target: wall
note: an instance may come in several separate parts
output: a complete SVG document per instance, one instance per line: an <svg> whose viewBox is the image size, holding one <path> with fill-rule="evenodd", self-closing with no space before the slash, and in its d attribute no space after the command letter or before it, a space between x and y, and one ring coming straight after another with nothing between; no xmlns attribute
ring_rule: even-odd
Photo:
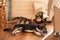
<svg viewBox="0 0 60 40"><path fill-rule="evenodd" d="M33 6L32 2L28 1L29 2L22 0L12 0L12 12L11 16L14 17L21 16L29 18L33 18L34 16L34 11L33 13L34 9L33 11Z"/></svg>

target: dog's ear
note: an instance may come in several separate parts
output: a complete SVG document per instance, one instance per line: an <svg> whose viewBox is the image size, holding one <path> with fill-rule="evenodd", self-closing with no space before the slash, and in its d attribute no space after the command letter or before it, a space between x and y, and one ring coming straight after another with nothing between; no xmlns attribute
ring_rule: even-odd
<svg viewBox="0 0 60 40"><path fill-rule="evenodd" d="M46 21L46 17L44 20L43 17L43 12L38 12L35 17L34 21L39 24L41 23L45 23ZM38 19L38 20L37 21L37 19ZM39 20L40 20L40 21L39 22Z"/></svg>
<svg viewBox="0 0 60 40"><path fill-rule="evenodd" d="M38 17L43 18L43 12L38 12L36 15L37 19Z"/></svg>

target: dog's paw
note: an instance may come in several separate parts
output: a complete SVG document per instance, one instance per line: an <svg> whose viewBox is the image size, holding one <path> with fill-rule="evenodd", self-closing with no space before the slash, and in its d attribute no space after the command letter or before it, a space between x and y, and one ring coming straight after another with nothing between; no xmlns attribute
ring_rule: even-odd
<svg viewBox="0 0 60 40"><path fill-rule="evenodd" d="M14 32L10 33L14 36L16 35Z"/></svg>

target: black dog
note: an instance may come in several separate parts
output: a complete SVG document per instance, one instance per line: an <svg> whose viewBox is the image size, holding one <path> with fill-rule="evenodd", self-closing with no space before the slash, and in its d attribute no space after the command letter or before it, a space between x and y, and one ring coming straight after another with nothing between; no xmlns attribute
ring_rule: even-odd
<svg viewBox="0 0 60 40"><path fill-rule="evenodd" d="M14 30L12 32L13 35L17 34L15 33L24 32L32 32L36 34L37 35L41 36L41 33L44 33L46 29L45 27L42 27L38 25L28 24L18 24L14 26ZM47 32L47 31L46 30L46 32Z"/></svg>
<svg viewBox="0 0 60 40"><path fill-rule="evenodd" d="M13 36L14 35L17 33L22 32L30 32L34 33L39 36L41 36L42 33L47 33L46 29L47 30L45 27L38 26L40 25L30 24L17 24L15 25L14 25L13 29L11 28L6 28L2 31L6 31L10 32L11 30Z"/></svg>

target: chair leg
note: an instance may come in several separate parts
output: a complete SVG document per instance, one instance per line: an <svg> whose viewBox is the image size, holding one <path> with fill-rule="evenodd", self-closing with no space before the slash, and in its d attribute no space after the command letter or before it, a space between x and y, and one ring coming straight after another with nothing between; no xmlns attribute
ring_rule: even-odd
<svg viewBox="0 0 60 40"><path fill-rule="evenodd" d="M60 32L54 32L54 36L56 37L60 37Z"/></svg>

